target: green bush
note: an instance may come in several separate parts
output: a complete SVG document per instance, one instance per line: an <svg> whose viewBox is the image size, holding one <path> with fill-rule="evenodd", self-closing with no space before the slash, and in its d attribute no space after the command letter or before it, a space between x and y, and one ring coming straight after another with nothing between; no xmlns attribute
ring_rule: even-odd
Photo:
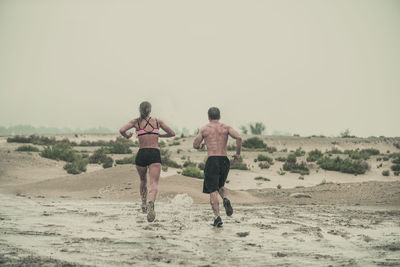
<svg viewBox="0 0 400 267"><path fill-rule="evenodd" d="M265 150L269 153L271 153L271 154L277 151L276 147L271 147L267 146Z"/></svg>
<svg viewBox="0 0 400 267"><path fill-rule="evenodd" d="M232 159L230 162L230 169L248 170L249 170L248 166L243 162L243 158L241 157L240 157L237 163L233 165L232 163Z"/></svg>
<svg viewBox="0 0 400 267"><path fill-rule="evenodd" d="M25 152L39 152L39 149L33 146L29 145L22 145L24 146L19 146L16 150L16 151Z"/></svg>
<svg viewBox="0 0 400 267"><path fill-rule="evenodd" d="M394 171L394 175L397 176L399 176L400 172L400 171Z"/></svg>
<svg viewBox="0 0 400 267"><path fill-rule="evenodd" d="M255 177L254 180L271 181L269 180L271 179L260 176L257 176L259 177Z"/></svg>
<svg viewBox="0 0 400 267"><path fill-rule="evenodd" d="M260 154L258 154L257 159L257 161L266 161L271 165L273 165L273 159L270 157L266 155Z"/></svg>
<svg viewBox="0 0 400 267"><path fill-rule="evenodd" d="M394 164L396 165L392 165L391 168L392 171L400 171L400 164Z"/></svg>
<svg viewBox="0 0 400 267"><path fill-rule="evenodd" d="M173 142L168 145L171 146L176 146L180 145L180 142L176 141Z"/></svg>
<svg viewBox="0 0 400 267"><path fill-rule="evenodd" d="M47 146L41 153L40 151L40 156L51 159L57 160L61 160L69 162L71 162L75 159L76 155L76 151L73 150L70 144L66 143L56 143L56 144L52 146Z"/></svg>
<svg viewBox="0 0 400 267"><path fill-rule="evenodd" d="M116 164L122 165L123 164L135 164L135 157L134 155L130 157L125 157L121 159L117 160L116 159Z"/></svg>
<svg viewBox="0 0 400 267"><path fill-rule="evenodd" d="M343 150L342 152L341 150L337 148L333 148L330 150L325 152L328 154L343 154Z"/></svg>
<svg viewBox="0 0 400 267"><path fill-rule="evenodd" d="M298 157L304 156L306 153L305 151L301 149L301 146L299 149L298 147L294 153L295 156Z"/></svg>
<svg viewBox="0 0 400 267"><path fill-rule="evenodd" d="M309 152L308 153L308 157L306 158L307 162L314 162L318 160L323 157L323 153L320 150L316 149L314 150L313 150Z"/></svg>
<svg viewBox="0 0 400 267"><path fill-rule="evenodd" d="M86 168L88 163L88 159L79 157L76 157L73 161L64 165L64 168L68 173L73 174L79 174L83 172L86 172Z"/></svg>
<svg viewBox="0 0 400 267"><path fill-rule="evenodd" d="M261 162L257 165L262 169L266 169L270 168L270 164L267 162Z"/></svg>
<svg viewBox="0 0 400 267"><path fill-rule="evenodd" d="M280 162L284 162L288 159L285 157L278 157L276 158L275 159L275 160Z"/></svg>
<svg viewBox="0 0 400 267"><path fill-rule="evenodd" d="M102 167L105 168L109 168L113 166L113 164L114 160L110 157L108 156L103 160L102 164L103 162Z"/></svg>
<svg viewBox="0 0 400 267"><path fill-rule="evenodd" d="M263 140L257 137L251 137L253 138L249 138L245 140L244 140L242 145L244 148L253 149L265 149L267 147Z"/></svg>
<svg viewBox="0 0 400 267"><path fill-rule="evenodd" d="M184 168L190 166L196 166L197 164L196 163L191 161L190 158L184 162L183 165Z"/></svg>
<svg viewBox="0 0 400 267"><path fill-rule="evenodd" d="M261 122L256 122L255 124L251 124L249 125L251 133L254 135L260 135L264 132L265 128L265 125Z"/></svg>
<svg viewBox="0 0 400 267"><path fill-rule="evenodd" d="M94 152L89 158L89 163L96 164L101 164L105 162L107 157L106 153L108 152L108 149L104 147L102 147L98 149L94 151Z"/></svg>
<svg viewBox="0 0 400 267"><path fill-rule="evenodd" d="M394 146L398 149L400 149L400 142L396 142L398 143L393 143Z"/></svg>
<svg viewBox="0 0 400 267"><path fill-rule="evenodd" d="M177 168L181 168L181 165L179 164L175 161L171 159L171 154L169 150L160 150L161 156L161 161L162 165L164 165L170 167Z"/></svg>
<svg viewBox="0 0 400 267"><path fill-rule="evenodd" d="M108 153L117 154L128 154L132 153L132 150L130 148L131 143L130 140L121 137L117 137L115 141L110 141L110 143Z"/></svg>
<svg viewBox="0 0 400 267"><path fill-rule="evenodd" d="M307 175L310 173L309 170L304 162L299 163L293 162L288 162L288 161L283 164L283 170L288 171L292 173L298 173L302 175Z"/></svg>
<svg viewBox="0 0 400 267"><path fill-rule="evenodd" d="M348 156L352 159L361 159L366 160L370 158L370 156L375 155L379 155L380 153L380 151L379 150L370 148L371 149L366 149L358 150L360 149L352 150L346 150L345 149L344 154L350 155Z"/></svg>
<svg viewBox="0 0 400 267"><path fill-rule="evenodd" d="M56 139L53 137L50 138L48 137L34 135L26 136L17 136L19 135L16 136L7 138L7 142L12 143L30 143L38 145L48 145L46 146L54 145L57 143ZM68 139L65 139L64 142L67 142Z"/></svg>
<svg viewBox="0 0 400 267"><path fill-rule="evenodd" d="M204 171L205 167L205 162L201 162L199 163L198 164L198 168L203 171Z"/></svg>
<svg viewBox="0 0 400 267"><path fill-rule="evenodd" d="M198 167L191 165L188 166L182 170L182 175L191 177L203 179L204 178L204 174Z"/></svg>
<svg viewBox="0 0 400 267"><path fill-rule="evenodd" d="M291 163L296 163L297 159L295 154L291 153L291 155L290 153L286 159L286 162Z"/></svg>
<svg viewBox="0 0 400 267"><path fill-rule="evenodd" d="M385 176L389 176L390 175L390 171L388 170L384 170L383 172L382 170L382 175Z"/></svg>
<svg viewBox="0 0 400 267"><path fill-rule="evenodd" d="M318 160L318 164L322 169L342 172L345 173L359 174L363 174L369 169L369 165L364 161L360 160L352 160L348 158L344 159L342 159L338 157L334 158L330 158L326 156Z"/></svg>

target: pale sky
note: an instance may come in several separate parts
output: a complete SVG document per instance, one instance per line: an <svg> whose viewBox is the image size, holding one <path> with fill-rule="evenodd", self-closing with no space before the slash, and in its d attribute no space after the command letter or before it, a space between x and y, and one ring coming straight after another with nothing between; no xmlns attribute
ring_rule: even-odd
<svg viewBox="0 0 400 267"><path fill-rule="evenodd" d="M169 1L30 0L0 0L0 125L29 124L35 126L82 128L102 126L118 130L122 125L138 115L138 105L145 99L153 104L152 114L174 127L193 130L207 123L207 110L211 105L221 108L221 121L237 128L241 125L259 121L266 125L268 134L275 130L304 135L318 134L337 135L347 128L356 136L400 136L400 1L362 0L322 1L318 0L234 1Z"/></svg>

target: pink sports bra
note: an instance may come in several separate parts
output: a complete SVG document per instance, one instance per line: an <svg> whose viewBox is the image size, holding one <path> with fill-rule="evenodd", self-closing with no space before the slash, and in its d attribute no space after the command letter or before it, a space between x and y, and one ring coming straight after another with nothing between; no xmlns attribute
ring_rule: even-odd
<svg viewBox="0 0 400 267"><path fill-rule="evenodd" d="M138 120L138 124L139 130L136 130L137 137L138 136L149 134L159 134L159 125L157 119L155 119L157 124L157 125L156 129L150 122L151 117L147 120L145 119L147 123L146 124L143 128L143 129L140 129L140 123ZM146 131L145 128L148 126L146 125L150 125L152 127L152 131Z"/></svg>

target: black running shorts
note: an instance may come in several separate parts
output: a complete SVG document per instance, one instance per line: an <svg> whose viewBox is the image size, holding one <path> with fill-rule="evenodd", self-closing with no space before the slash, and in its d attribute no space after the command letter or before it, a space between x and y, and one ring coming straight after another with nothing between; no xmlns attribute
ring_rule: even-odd
<svg viewBox="0 0 400 267"><path fill-rule="evenodd" d="M207 160L204 171L205 176L203 186L203 193L211 193L219 190L219 188L223 187L227 178L230 166L230 160L225 156L210 156Z"/></svg>
<svg viewBox="0 0 400 267"><path fill-rule="evenodd" d="M136 165L146 167L153 163L161 163L161 161L160 150L155 148L140 148L138 152L135 159L135 163Z"/></svg>

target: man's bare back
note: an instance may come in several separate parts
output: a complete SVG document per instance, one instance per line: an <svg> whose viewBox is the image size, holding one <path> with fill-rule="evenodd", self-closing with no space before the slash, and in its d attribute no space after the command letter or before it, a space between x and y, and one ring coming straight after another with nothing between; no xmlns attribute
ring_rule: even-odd
<svg viewBox="0 0 400 267"><path fill-rule="evenodd" d="M207 146L207 150L208 156L227 156L227 147L228 135L235 139L241 141L240 135L231 127L227 125L221 123L217 120L212 120L200 130L194 141L194 148L199 148L204 138L205 145ZM237 152L235 156L240 156L240 147L242 146L237 146Z"/></svg>

